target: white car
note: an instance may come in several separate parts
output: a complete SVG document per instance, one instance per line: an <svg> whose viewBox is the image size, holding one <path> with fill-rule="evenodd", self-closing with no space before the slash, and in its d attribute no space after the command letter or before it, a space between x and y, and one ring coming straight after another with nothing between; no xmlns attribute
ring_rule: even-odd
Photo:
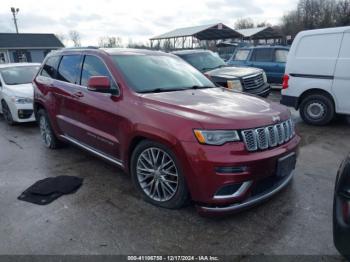
<svg viewBox="0 0 350 262"><path fill-rule="evenodd" d="M0 64L0 100L1 102L0 111L3 115L6 122L10 125L12 125L17 122L28 122L35 121L35 117L33 111L33 91L32 80L36 72L37 72L41 64L35 63L17 63L13 64Z"/></svg>
<svg viewBox="0 0 350 262"><path fill-rule="evenodd" d="M316 125L323 125L327 124L334 118L335 114L343 114L350 115L350 27L343 27L304 31L298 34L294 40L288 56L283 84L281 104L292 106L300 110L300 114L302 118L306 123Z"/></svg>

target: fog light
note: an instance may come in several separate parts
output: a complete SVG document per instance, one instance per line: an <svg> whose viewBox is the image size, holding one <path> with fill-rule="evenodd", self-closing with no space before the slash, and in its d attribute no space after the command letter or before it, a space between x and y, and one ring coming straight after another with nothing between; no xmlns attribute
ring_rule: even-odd
<svg viewBox="0 0 350 262"><path fill-rule="evenodd" d="M246 193L252 185L254 183L251 181L247 181L245 182L228 185L222 187L215 193L214 198L215 199L227 199L240 197Z"/></svg>
<svg viewBox="0 0 350 262"><path fill-rule="evenodd" d="M247 169L247 167L243 166L239 166L241 167L216 167L215 169L216 173L228 174L233 173L241 173L246 171Z"/></svg>

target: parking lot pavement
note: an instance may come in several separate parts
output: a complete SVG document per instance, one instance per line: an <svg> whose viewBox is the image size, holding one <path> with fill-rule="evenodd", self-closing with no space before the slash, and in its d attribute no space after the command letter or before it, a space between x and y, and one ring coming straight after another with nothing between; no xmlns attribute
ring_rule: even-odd
<svg viewBox="0 0 350 262"><path fill-rule="evenodd" d="M200 217L192 206L180 210L172 211L154 207L144 202L136 195L129 178L116 167L72 146L54 151L44 148L40 140L37 126L33 124L18 125L9 128L0 117L0 254L194 254L220 254L224 255L237 254L337 254L332 241L332 208L333 188L337 169L341 161L350 150L350 123L342 117L330 126L324 127L310 127L301 122L296 111L292 113L297 121L297 128L302 136L301 149L293 182L288 188L266 203L243 213L218 219ZM84 178L84 183L77 193L64 196L47 206L39 206L17 200L18 195L37 180L58 175L74 175ZM274 91L270 99L278 101L278 93Z"/></svg>

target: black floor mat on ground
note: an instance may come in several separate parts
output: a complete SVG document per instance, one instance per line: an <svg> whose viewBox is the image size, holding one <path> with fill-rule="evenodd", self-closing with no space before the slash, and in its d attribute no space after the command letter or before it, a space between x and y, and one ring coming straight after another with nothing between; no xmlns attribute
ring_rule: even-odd
<svg viewBox="0 0 350 262"><path fill-rule="evenodd" d="M38 181L31 186L22 193L18 198L20 200L40 205L46 205L50 203L64 194L75 193L79 189L83 182L82 178L71 176L58 176L56 177L52 177L43 179Z"/></svg>

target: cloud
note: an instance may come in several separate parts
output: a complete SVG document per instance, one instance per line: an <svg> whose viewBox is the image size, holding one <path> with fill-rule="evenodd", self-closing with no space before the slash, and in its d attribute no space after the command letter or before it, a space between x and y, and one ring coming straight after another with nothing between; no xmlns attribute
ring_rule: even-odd
<svg viewBox="0 0 350 262"><path fill-rule="evenodd" d="M233 27L236 20L243 17L251 17L257 22L265 21L274 24L279 22L279 17L285 12L295 7L297 0L287 0L283 1L267 0L180 0L173 1L157 0L101 0L97 1L87 0L62 0L55 2L44 0L29 1L21 0L0 0L0 32L15 31L10 10L11 6L19 7L18 22L20 32L35 32L42 33L46 32L66 34L73 29L81 33L83 45L93 45L98 43L98 39L103 36L120 36L126 39L132 38L136 41L146 41L151 37L180 27L184 27L221 22L229 26Z"/></svg>

